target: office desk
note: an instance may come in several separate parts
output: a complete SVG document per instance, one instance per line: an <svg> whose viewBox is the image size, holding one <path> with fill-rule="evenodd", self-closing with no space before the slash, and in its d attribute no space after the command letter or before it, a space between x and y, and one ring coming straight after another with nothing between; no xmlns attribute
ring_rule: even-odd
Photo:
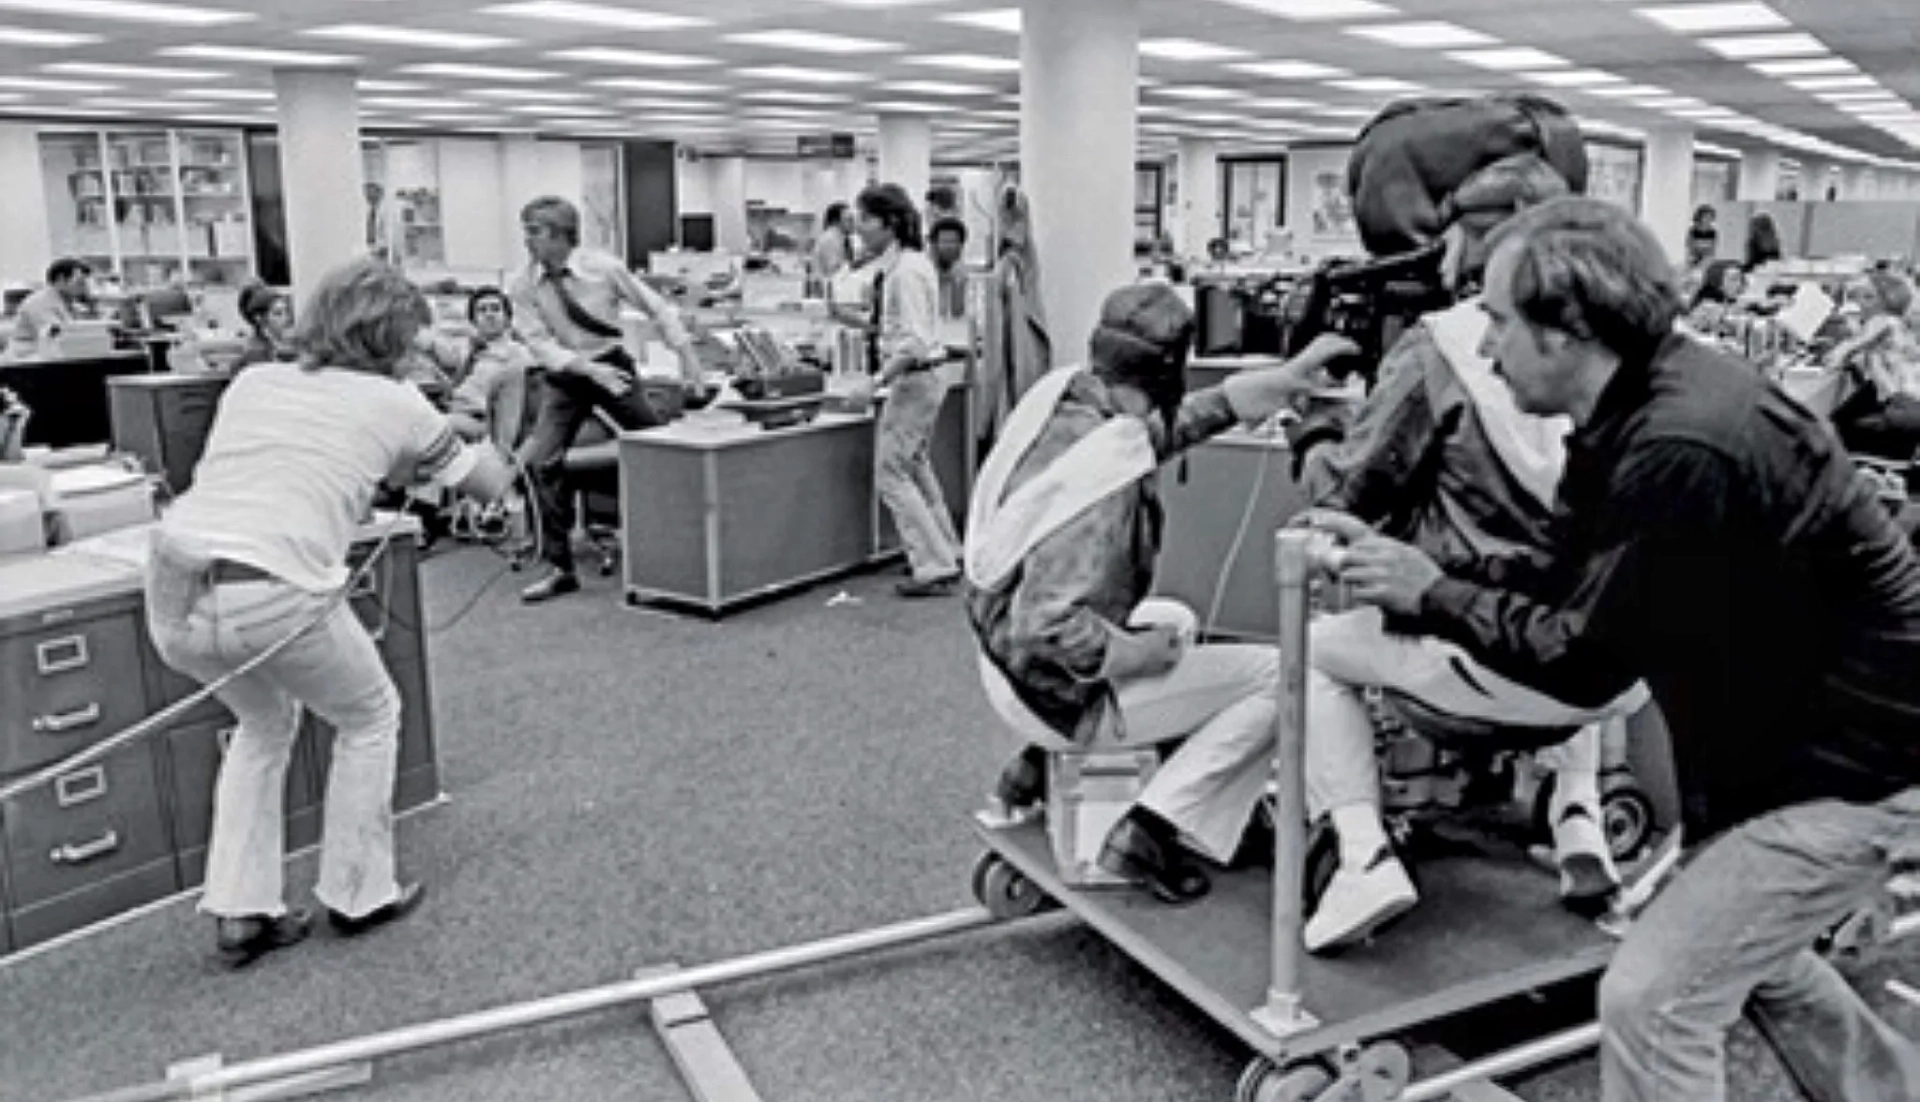
<svg viewBox="0 0 1920 1102"><path fill-rule="evenodd" d="M150 471L162 476L170 493L177 496L189 487L195 466L203 453L220 398L231 380L227 375L162 373L109 378L112 440L115 449L139 455Z"/></svg>
<svg viewBox="0 0 1920 1102"><path fill-rule="evenodd" d="M875 418L867 414L823 413L809 424L767 431L750 426L705 426L697 417L619 437L624 589L629 603L656 602L713 615L899 555L898 538L875 490ZM973 475L971 388L957 384L949 389L933 441L935 467L957 527L963 522Z"/></svg>
<svg viewBox="0 0 1920 1102"><path fill-rule="evenodd" d="M26 433L26 444L59 447L107 442L111 436L109 381L113 377L145 374L150 364L144 353L130 352L101 357L0 363L0 386L14 391L34 412Z"/></svg>

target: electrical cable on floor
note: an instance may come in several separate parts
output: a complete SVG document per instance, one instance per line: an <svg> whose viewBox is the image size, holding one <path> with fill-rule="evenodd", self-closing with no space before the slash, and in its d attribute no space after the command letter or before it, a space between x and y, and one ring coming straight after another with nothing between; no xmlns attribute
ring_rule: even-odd
<svg viewBox="0 0 1920 1102"><path fill-rule="evenodd" d="M475 589L446 620L440 623L415 624L394 610L390 598L392 586L382 588L380 598L383 618L399 624L405 630L436 635L452 629L476 608L481 600L507 574L518 569L522 561L517 551L502 552L490 543L487 550L502 556L504 562ZM544 536L537 494L532 477L516 452L508 452L508 458L517 474L516 483L523 487L524 517L533 541L526 561L538 562L544 559Z"/></svg>

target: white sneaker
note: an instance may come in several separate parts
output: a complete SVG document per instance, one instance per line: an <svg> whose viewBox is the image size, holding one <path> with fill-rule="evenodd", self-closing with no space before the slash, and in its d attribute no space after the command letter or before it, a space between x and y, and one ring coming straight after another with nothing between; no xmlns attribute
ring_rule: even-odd
<svg viewBox="0 0 1920 1102"><path fill-rule="evenodd" d="M1344 865L1337 870L1303 931L1306 950L1317 953L1363 941L1381 926L1411 909L1418 901L1418 895L1402 863L1383 847L1364 868L1356 869Z"/></svg>
<svg viewBox="0 0 1920 1102"><path fill-rule="evenodd" d="M1584 804L1574 804L1565 809L1553 827L1556 863L1560 872L1561 899L1576 910L1591 907L1604 908L1621 886L1620 876L1611 855L1609 846L1594 809Z"/></svg>

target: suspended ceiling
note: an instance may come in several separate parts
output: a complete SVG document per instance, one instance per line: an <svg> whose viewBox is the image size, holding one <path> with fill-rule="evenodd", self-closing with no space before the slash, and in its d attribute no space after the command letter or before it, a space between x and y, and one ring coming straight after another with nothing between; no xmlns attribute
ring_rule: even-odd
<svg viewBox="0 0 1920 1102"><path fill-rule="evenodd" d="M366 127L662 136L707 149L790 149L797 133L871 132L876 110L924 113L943 158L1010 157L1018 131L1018 5L959 0L157 0L0 0L0 114L42 118L270 122L275 61L357 68ZM1718 146L1779 145L1790 154L1920 164L1920 0L1789 0L1659 3L1643 0L1142 0L1142 146L1157 150L1181 135L1207 136L1241 150L1346 137L1379 106L1403 93L1528 89L1557 97L1604 133L1685 125ZM292 51L319 56L280 58L254 51Z"/></svg>

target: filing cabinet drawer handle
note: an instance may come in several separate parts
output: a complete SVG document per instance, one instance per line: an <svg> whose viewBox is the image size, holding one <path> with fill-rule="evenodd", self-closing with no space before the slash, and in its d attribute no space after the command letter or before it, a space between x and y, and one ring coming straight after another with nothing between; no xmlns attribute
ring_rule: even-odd
<svg viewBox="0 0 1920 1102"><path fill-rule="evenodd" d="M36 646L36 662L38 673L44 676L86 667L90 660L86 636L79 634L43 641Z"/></svg>
<svg viewBox="0 0 1920 1102"><path fill-rule="evenodd" d="M64 808L88 802L104 795L108 787L105 769L103 765L95 765L85 769L59 777L54 782L56 802L59 807Z"/></svg>
<svg viewBox="0 0 1920 1102"><path fill-rule="evenodd" d="M98 838L84 843L62 845L51 851L49 860L58 865L79 865L112 854L120 847L120 838L116 831L110 828Z"/></svg>
<svg viewBox="0 0 1920 1102"><path fill-rule="evenodd" d="M78 728L92 725L101 719L102 711L101 705L95 702L73 711L61 714L36 716L31 723L32 730L37 733L60 734Z"/></svg>

